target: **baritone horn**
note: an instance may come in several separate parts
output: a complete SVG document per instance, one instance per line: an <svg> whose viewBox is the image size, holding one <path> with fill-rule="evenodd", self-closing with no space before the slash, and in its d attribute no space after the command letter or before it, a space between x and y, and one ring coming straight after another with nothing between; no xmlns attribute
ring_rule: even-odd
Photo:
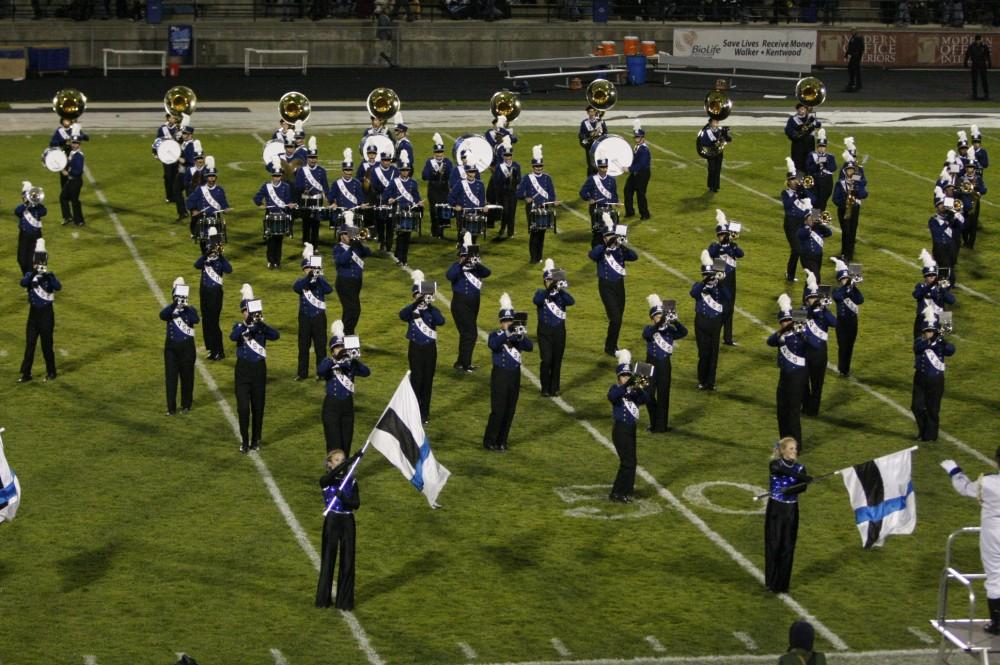
<svg viewBox="0 0 1000 665"><path fill-rule="evenodd" d="M304 123L309 117L311 110L310 102L304 94L292 91L284 94L279 101L279 113L281 118L290 124L294 125L297 120L302 120Z"/></svg>
<svg viewBox="0 0 1000 665"><path fill-rule="evenodd" d="M171 88L165 93L163 101L165 112L176 117L193 114L195 110L197 102L197 97L193 90L186 86L176 86Z"/></svg>
<svg viewBox="0 0 1000 665"><path fill-rule="evenodd" d="M604 113L612 108L617 103L617 92L614 84L607 80L598 78L591 82L588 86L586 92L586 97L588 104L596 109L600 117L603 117Z"/></svg>
<svg viewBox="0 0 1000 665"><path fill-rule="evenodd" d="M366 107L369 115L384 121L389 119L396 115L400 110L401 106L401 101L398 95L392 89L385 87L378 87L370 92L366 101Z"/></svg>
<svg viewBox="0 0 1000 665"><path fill-rule="evenodd" d="M494 117L504 116L508 125L519 116L521 109L521 103L517 94L507 90L501 90L493 94L490 101L491 112Z"/></svg>
<svg viewBox="0 0 1000 665"><path fill-rule="evenodd" d="M52 101L52 107L54 112L63 120L75 120L82 116L85 110L87 102L87 97L81 92L75 89L69 88L57 91Z"/></svg>
<svg viewBox="0 0 1000 665"><path fill-rule="evenodd" d="M826 99L827 93L825 84L818 78L809 76L801 79L797 82L795 89L795 95L798 101L808 107L816 107L822 105Z"/></svg>

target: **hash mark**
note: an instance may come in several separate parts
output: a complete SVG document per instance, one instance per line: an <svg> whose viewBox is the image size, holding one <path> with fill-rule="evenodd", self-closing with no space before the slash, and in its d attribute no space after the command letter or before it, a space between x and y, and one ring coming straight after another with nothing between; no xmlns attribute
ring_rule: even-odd
<svg viewBox="0 0 1000 665"><path fill-rule="evenodd" d="M561 657L568 657L572 655L568 648L564 644L562 641L557 638L552 638L550 641L553 647Z"/></svg>
<svg viewBox="0 0 1000 665"><path fill-rule="evenodd" d="M472 647L467 643L463 642L459 642L458 645L466 659L471 660L477 659L478 655Z"/></svg>
<svg viewBox="0 0 1000 665"><path fill-rule="evenodd" d="M665 652L666 650L656 637L652 635L649 635L644 638L650 645L654 652Z"/></svg>

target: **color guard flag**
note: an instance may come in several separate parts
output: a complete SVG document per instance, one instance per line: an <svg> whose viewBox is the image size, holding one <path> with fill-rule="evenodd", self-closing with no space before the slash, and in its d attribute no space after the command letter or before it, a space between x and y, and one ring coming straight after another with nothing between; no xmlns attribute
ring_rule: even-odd
<svg viewBox="0 0 1000 665"><path fill-rule="evenodd" d="M407 372L368 439L374 447L410 481L413 486L423 493L432 507L437 507L436 499L451 473L436 461L423 428L419 405Z"/></svg>
<svg viewBox="0 0 1000 665"><path fill-rule="evenodd" d="M13 521L18 508L21 494L19 482L16 476L9 466L4 453L2 438L0 438L0 523ZM4 428L0 428L0 433L4 432Z"/></svg>
<svg viewBox="0 0 1000 665"><path fill-rule="evenodd" d="M881 547L889 535L913 533L916 522L916 501L912 482L911 463L911 453L914 447L856 465L839 471L847 489L864 548Z"/></svg>

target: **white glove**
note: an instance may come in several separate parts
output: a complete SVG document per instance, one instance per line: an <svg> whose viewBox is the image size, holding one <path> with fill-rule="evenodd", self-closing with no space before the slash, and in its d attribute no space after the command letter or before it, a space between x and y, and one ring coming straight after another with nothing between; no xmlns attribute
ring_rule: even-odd
<svg viewBox="0 0 1000 665"><path fill-rule="evenodd" d="M951 474L955 469L959 469L958 465L955 461L950 459L947 459L940 462L940 466L948 473Z"/></svg>

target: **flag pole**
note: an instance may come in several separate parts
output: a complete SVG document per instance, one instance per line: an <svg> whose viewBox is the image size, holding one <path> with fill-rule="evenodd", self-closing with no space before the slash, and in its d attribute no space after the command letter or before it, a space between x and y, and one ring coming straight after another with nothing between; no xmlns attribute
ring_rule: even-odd
<svg viewBox="0 0 1000 665"><path fill-rule="evenodd" d="M343 480L337 489L337 493L342 492L351 479L354 472L370 443L370 438L360 451L354 455L354 460L345 475ZM335 494L334 498L329 503L323 513L325 517L334 507L337 504L339 497Z"/></svg>

